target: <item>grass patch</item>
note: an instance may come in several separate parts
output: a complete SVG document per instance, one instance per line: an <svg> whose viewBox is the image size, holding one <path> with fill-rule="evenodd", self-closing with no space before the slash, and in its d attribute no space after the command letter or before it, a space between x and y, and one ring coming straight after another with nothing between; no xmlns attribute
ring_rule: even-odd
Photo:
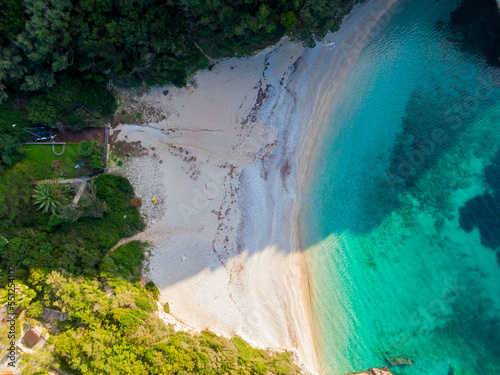
<svg viewBox="0 0 500 375"><path fill-rule="evenodd" d="M60 178L69 178L80 177L80 170L74 167L81 161L81 157L78 153L78 144L72 143L67 143L63 154L58 156L53 153L51 145L26 145L25 150L24 157L21 163L31 166L33 171L33 179L38 180ZM55 151L59 154L62 150L63 145L55 145Z"/></svg>

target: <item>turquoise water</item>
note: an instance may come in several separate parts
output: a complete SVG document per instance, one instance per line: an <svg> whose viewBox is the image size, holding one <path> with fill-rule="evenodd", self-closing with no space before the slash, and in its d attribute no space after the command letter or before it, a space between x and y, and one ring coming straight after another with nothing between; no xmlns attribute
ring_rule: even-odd
<svg viewBox="0 0 500 375"><path fill-rule="evenodd" d="M306 234L304 239L311 276L313 305L325 373L339 375L390 364L384 358L407 357L415 364L389 367L394 374L448 375L451 365L456 374L494 374L500 369L500 70L485 63L483 57L463 51L449 28L450 14L459 4L454 0L405 0L398 7L398 13L370 39L344 84L339 101L332 110L330 129L314 172L314 182L303 206L301 217Z"/></svg>

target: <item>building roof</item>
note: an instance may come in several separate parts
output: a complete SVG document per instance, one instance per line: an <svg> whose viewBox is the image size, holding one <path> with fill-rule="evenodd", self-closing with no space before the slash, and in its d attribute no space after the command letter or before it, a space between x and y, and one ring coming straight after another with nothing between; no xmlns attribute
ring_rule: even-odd
<svg viewBox="0 0 500 375"><path fill-rule="evenodd" d="M24 336L24 340L25 340L28 346L33 346L37 344L40 339L40 337L38 333L33 329L29 329Z"/></svg>

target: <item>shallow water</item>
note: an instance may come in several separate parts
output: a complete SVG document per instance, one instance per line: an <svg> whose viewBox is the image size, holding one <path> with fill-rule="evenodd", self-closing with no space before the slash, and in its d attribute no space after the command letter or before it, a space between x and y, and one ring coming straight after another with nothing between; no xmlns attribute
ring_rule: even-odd
<svg viewBox="0 0 500 375"><path fill-rule="evenodd" d="M314 172L314 184L306 199L301 217L306 234L304 239L312 281L312 298L321 347L325 373L337 375L389 364L385 358L406 357L415 362L412 366L390 366L394 374L447 375L451 366L462 374L489 374L500 370L500 69L487 64L483 56L464 51L449 26L450 14L459 4L454 0L406 0L401 2L391 20L378 31L363 50L347 79L331 116L332 131L323 147ZM339 125L342 131L334 134Z"/></svg>

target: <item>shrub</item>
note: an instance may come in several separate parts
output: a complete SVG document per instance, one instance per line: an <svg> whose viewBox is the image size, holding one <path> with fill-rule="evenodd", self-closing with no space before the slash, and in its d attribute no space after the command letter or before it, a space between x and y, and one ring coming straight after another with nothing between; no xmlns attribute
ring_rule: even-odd
<svg viewBox="0 0 500 375"><path fill-rule="evenodd" d="M170 312L170 307L168 302L167 302L163 305L163 309L165 313L169 314Z"/></svg>
<svg viewBox="0 0 500 375"><path fill-rule="evenodd" d="M56 214L52 214L49 219L48 224L51 227L56 227L60 225L65 221L61 216Z"/></svg>
<svg viewBox="0 0 500 375"><path fill-rule="evenodd" d="M130 205L133 207L141 207L142 205L142 199L139 197L135 197L130 201Z"/></svg>
<svg viewBox="0 0 500 375"><path fill-rule="evenodd" d="M155 310L154 305L150 298L138 296L138 297L135 298L135 303L139 309L141 309L150 312Z"/></svg>
<svg viewBox="0 0 500 375"><path fill-rule="evenodd" d="M28 317L33 318L37 318L41 314L43 310L43 306L40 301L36 301L36 302L29 305L26 313Z"/></svg>
<svg viewBox="0 0 500 375"><path fill-rule="evenodd" d="M86 124L82 117L79 115L71 115L67 117L67 122L70 127L78 129L82 128L86 126Z"/></svg>
<svg viewBox="0 0 500 375"><path fill-rule="evenodd" d="M116 100L113 94L104 87L95 83L87 81L79 81L80 84L78 94L78 99L81 104L98 112L105 117L111 116L116 110Z"/></svg>
<svg viewBox="0 0 500 375"><path fill-rule="evenodd" d="M63 162L62 164L61 160L56 159L51 162L51 167L55 170L59 169L63 166Z"/></svg>
<svg viewBox="0 0 500 375"><path fill-rule="evenodd" d="M141 323L145 319L149 316L146 312L136 309L127 309L117 308L110 311L113 320L121 326L124 332L129 333L133 332Z"/></svg>
<svg viewBox="0 0 500 375"><path fill-rule="evenodd" d="M0 218L2 219L6 218L11 220L22 215L30 211L30 206L29 201L32 190L32 186L29 181L31 174L31 169L18 163L13 167L5 171L0 171Z"/></svg>
<svg viewBox="0 0 500 375"><path fill-rule="evenodd" d="M68 125L73 128L79 129L85 126L95 125L103 122L113 114L116 109L116 102L113 94L100 85L82 80L70 80L66 79L53 86L50 92L40 94L34 97L27 106L28 116L29 120L34 123L39 123L50 126L54 126L56 122Z"/></svg>
<svg viewBox="0 0 500 375"><path fill-rule="evenodd" d="M48 126L55 126L56 121L60 119L61 115L59 108L52 104L47 98L42 96L37 96L27 105L28 117L31 122L35 124L42 124Z"/></svg>
<svg viewBox="0 0 500 375"><path fill-rule="evenodd" d="M159 299L160 292L156 285L151 281L150 280L147 284L146 282L145 288L149 291L150 291L155 301L158 301Z"/></svg>
<svg viewBox="0 0 500 375"><path fill-rule="evenodd" d="M95 141L81 141L78 147L78 152L82 157L84 159L84 163L89 165L94 172L103 169L104 165L104 147L99 143Z"/></svg>
<svg viewBox="0 0 500 375"><path fill-rule="evenodd" d="M100 145L98 142L94 141L81 141L78 147L78 152L81 156L86 157L90 157L95 154L100 152Z"/></svg>
<svg viewBox="0 0 500 375"><path fill-rule="evenodd" d="M101 271L104 276L108 276L123 277L127 279L138 279L140 276L140 270L142 262L145 258L143 250L147 243L138 241L132 241L124 245L120 246L109 254L107 258L103 262L101 266Z"/></svg>
<svg viewBox="0 0 500 375"><path fill-rule="evenodd" d="M97 196L107 202L108 205L111 210L116 210L123 211L130 201L134 196L133 188L132 187L127 179L123 177L109 174L105 174L97 177L94 182L95 182L97 189ZM124 198L129 198L124 201Z"/></svg>
<svg viewBox="0 0 500 375"><path fill-rule="evenodd" d="M142 230L144 226L140 217L138 210L130 205L130 201L134 196L133 189L128 180L120 176L105 174L99 176L95 179L96 193L98 198L106 202L109 212L105 217L105 226L110 225L112 230L118 233L122 237L128 237L132 235L138 230Z"/></svg>

